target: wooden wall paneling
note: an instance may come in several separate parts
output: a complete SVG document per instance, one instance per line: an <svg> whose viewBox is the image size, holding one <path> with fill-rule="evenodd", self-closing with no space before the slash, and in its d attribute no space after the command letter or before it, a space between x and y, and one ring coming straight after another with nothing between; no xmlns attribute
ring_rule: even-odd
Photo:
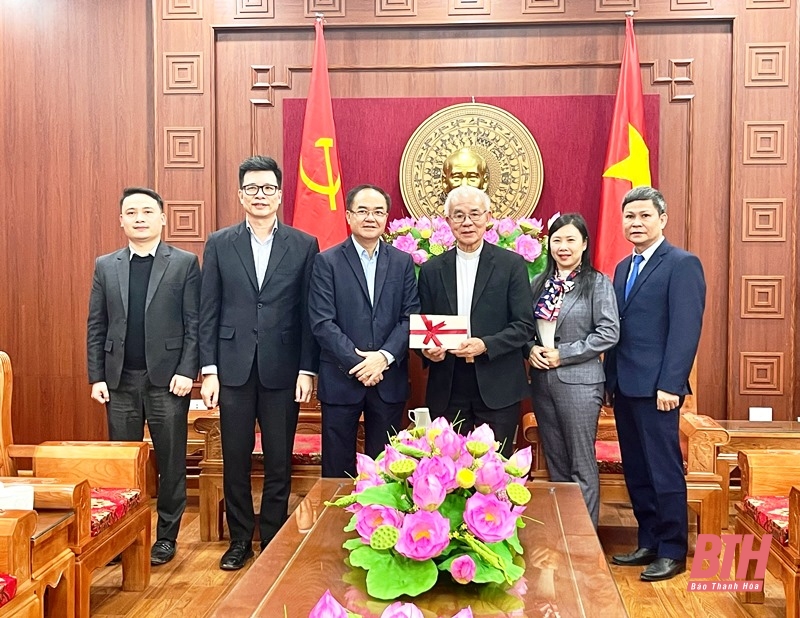
<svg viewBox="0 0 800 618"><path fill-rule="evenodd" d="M89 291L95 257L124 245L118 219L118 201L122 186L152 184L152 145L147 129L152 122L149 93L153 79L149 63L149 5L133 0L106 3L78 0L68 3L1 2L0 74L4 85L0 134L5 164L0 172L0 190L5 197L0 208L0 282L0 347L11 355L15 376L12 415L18 442L73 438L102 438L106 436L104 408L90 401L86 372L86 321Z"/></svg>
<svg viewBox="0 0 800 618"><path fill-rule="evenodd" d="M213 58L212 31L205 18L210 12L201 0L153 0L154 35L152 44L154 54L156 122L152 128L156 146L154 167L156 188L168 204L166 238L177 246L201 255L207 232L216 229L213 194L214 175L213 140L214 126L206 124L212 113L213 87Z"/></svg>
<svg viewBox="0 0 800 618"><path fill-rule="evenodd" d="M783 331L795 318L796 294L788 293L781 318L748 318L740 325L742 275L793 282L792 273L740 268L769 263L786 249L763 249L763 244L781 245L782 240L742 238L744 203L757 218L755 232L770 235L769 209L776 213L775 225L794 220L795 205L786 173L766 170L762 161L743 163L744 121L768 124L757 133L753 153L767 159L773 144L780 146L773 158L787 169L794 165L796 109L796 6L772 2L773 10L760 0L748 0L751 10L735 0L696 2L653 0L637 8L637 31L646 92L659 93L662 98L661 134L671 138L661 142L661 183L670 203L669 238L701 255L710 282L706 321L698 359L698 398L704 411L719 417L742 417L753 397L738 394L742 352L772 353L768 350L745 350L742 341L761 329L751 324L764 321ZM448 18L441 2L417 0L413 8L388 15L387 4L371 0L347 0L343 17L330 16L326 29L333 97L396 96L614 93L622 30L622 14L598 10L598 3L539 2L492 3L489 16ZM205 198L218 201L217 227L241 220L240 208L235 199L235 167L243 157L255 151L282 153L282 99L306 96L313 35L303 4L275 4L273 14L263 19L236 19L234 4L217 2L207 9L203 22L214 31L212 88L226 95L213 97L214 115L204 122L215 129L213 164L218 165L216 193ZM776 418L786 417L792 404L795 349L792 343L781 367L788 388L776 408ZM449 62L497 63L504 69L492 72L478 67L468 73L445 65ZM787 223L785 244L795 251L796 229ZM751 185L744 191L745 165L753 169ZM728 358L728 373L718 371L720 358ZM752 109L743 117L744 88ZM788 114L774 118L774 110L782 106ZM264 79L273 87L254 87ZM782 336L771 332L765 342ZM733 84L728 78L747 75ZM747 40L744 31L758 33Z"/></svg>
<svg viewBox="0 0 800 618"><path fill-rule="evenodd" d="M728 389L729 417L747 419L750 406L773 407L773 419L782 420L795 418L797 349L796 321L797 317L797 232L795 223L797 210L797 163L798 55L797 5L791 10L760 10L780 5L749 2L734 26L735 64L733 89L734 99L732 125L731 242L729 278L731 307L740 307L740 311L732 311L729 329L729 374ZM782 284L790 281L789 290Z"/></svg>

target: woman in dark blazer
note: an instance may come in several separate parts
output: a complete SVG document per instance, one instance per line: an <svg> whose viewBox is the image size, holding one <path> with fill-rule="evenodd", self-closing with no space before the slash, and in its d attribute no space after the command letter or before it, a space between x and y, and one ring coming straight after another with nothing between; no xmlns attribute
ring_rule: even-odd
<svg viewBox="0 0 800 618"><path fill-rule="evenodd" d="M557 218L550 226L549 249L546 271L532 281L536 330L535 339L528 344L532 399L551 480L555 482L578 482L593 523L597 527L599 512L599 479L594 448L605 378L600 355L616 344L619 337L619 322L617 302L610 279L592 267L586 223L580 214L565 214Z"/></svg>

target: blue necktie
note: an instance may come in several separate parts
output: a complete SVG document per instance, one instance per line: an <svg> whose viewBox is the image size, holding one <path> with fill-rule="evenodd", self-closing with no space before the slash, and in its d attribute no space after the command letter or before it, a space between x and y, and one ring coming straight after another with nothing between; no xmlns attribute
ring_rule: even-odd
<svg viewBox="0 0 800 618"><path fill-rule="evenodd" d="M644 259L643 255L637 254L633 256L633 267L626 284L625 291L625 300L627 300L630 293L638 276L641 264Z"/></svg>

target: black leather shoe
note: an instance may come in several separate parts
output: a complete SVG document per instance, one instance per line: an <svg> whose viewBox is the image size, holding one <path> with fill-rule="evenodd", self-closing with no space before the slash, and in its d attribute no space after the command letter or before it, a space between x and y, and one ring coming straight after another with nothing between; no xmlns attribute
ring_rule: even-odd
<svg viewBox="0 0 800 618"><path fill-rule="evenodd" d="M229 548L222 556L220 562L220 569L229 571L236 570L243 568L247 560L254 555L251 541L231 541Z"/></svg>
<svg viewBox="0 0 800 618"><path fill-rule="evenodd" d="M686 561L667 558L657 558L640 575L640 580L651 582L660 581L670 579L686 571Z"/></svg>
<svg viewBox="0 0 800 618"><path fill-rule="evenodd" d="M157 566L165 564L172 560L176 553L176 542L168 540L159 540L154 543L151 549L150 561L152 566Z"/></svg>
<svg viewBox="0 0 800 618"><path fill-rule="evenodd" d="M612 556L612 563L621 566L646 566L656 560L657 554L656 550L647 548L638 548L634 551L626 554L618 554Z"/></svg>

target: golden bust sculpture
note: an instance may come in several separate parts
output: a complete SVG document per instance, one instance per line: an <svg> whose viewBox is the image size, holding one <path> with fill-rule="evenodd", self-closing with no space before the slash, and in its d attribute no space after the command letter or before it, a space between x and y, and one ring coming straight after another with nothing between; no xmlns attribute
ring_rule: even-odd
<svg viewBox="0 0 800 618"><path fill-rule="evenodd" d="M486 191L489 183L489 172L485 159L479 154L470 148L464 147L452 153L445 159L442 169L442 184L443 192L447 194L457 187L467 185Z"/></svg>

